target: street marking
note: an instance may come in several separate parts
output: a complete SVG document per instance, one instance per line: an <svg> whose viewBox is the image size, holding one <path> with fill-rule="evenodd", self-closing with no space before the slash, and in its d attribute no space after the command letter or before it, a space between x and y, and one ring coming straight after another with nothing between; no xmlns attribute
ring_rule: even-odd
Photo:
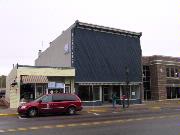
<svg viewBox="0 0 180 135"><path fill-rule="evenodd" d="M126 122L128 122L135 121L133 119L127 119Z"/></svg>
<svg viewBox="0 0 180 135"><path fill-rule="evenodd" d="M64 125L57 125L54 127L60 128L64 128L66 126Z"/></svg>
<svg viewBox="0 0 180 135"><path fill-rule="evenodd" d="M172 115L170 116L166 116L170 118L177 117L180 115Z"/></svg>
<svg viewBox="0 0 180 135"><path fill-rule="evenodd" d="M155 118L153 117L150 117L146 118L146 120L151 120Z"/></svg>
<svg viewBox="0 0 180 135"><path fill-rule="evenodd" d="M122 122L126 122L123 120L116 120L116 122L121 123Z"/></svg>
<svg viewBox="0 0 180 135"><path fill-rule="evenodd" d="M6 131L4 130L0 130L0 133L4 133Z"/></svg>
<svg viewBox="0 0 180 135"><path fill-rule="evenodd" d="M78 126L78 124L67 124L67 126L72 127Z"/></svg>
<svg viewBox="0 0 180 135"><path fill-rule="evenodd" d="M55 127L51 125L45 125L47 126L42 126L42 128L46 128L49 129Z"/></svg>
<svg viewBox="0 0 180 135"><path fill-rule="evenodd" d="M153 109L162 109L160 107L156 106L154 107L151 108Z"/></svg>
<svg viewBox="0 0 180 135"><path fill-rule="evenodd" d="M17 128L17 130L21 131L25 131L29 129L25 128Z"/></svg>
<svg viewBox="0 0 180 135"><path fill-rule="evenodd" d="M106 112L106 110L104 109L91 109L93 110L88 110L88 112Z"/></svg>
<svg viewBox="0 0 180 135"><path fill-rule="evenodd" d="M101 114L95 113L92 114L96 115L100 115Z"/></svg>
<svg viewBox="0 0 180 135"><path fill-rule="evenodd" d="M31 127L28 129L35 130L40 129L40 127Z"/></svg>
<svg viewBox="0 0 180 135"><path fill-rule="evenodd" d="M112 123L112 121L105 121L102 123L107 124Z"/></svg>
<svg viewBox="0 0 180 135"><path fill-rule="evenodd" d="M81 123L79 124L78 125L86 126L91 124L89 123Z"/></svg>
<svg viewBox="0 0 180 135"><path fill-rule="evenodd" d="M24 118L20 116L17 117L20 119L26 119L28 118Z"/></svg>
<svg viewBox="0 0 180 135"><path fill-rule="evenodd" d="M92 124L97 125L103 123L101 122L92 122Z"/></svg>
<svg viewBox="0 0 180 135"><path fill-rule="evenodd" d="M161 118L166 118L166 116L161 116L158 118L163 119Z"/></svg>
<svg viewBox="0 0 180 135"><path fill-rule="evenodd" d="M16 129L8 129L7 131L11 132L18 131Z"/></svg>
<svg viewBox="0 0 180 135"><path fill-rule="evenodd" d="M143 120L142 118L138 118L134 120L140 121Z"/></svg>

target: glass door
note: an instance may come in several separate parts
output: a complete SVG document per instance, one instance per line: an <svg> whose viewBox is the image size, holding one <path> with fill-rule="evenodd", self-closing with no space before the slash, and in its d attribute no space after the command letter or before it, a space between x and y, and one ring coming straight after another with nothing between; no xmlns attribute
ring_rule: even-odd
<svg viewBox="0 0 180 135"><path fill-rule="evenodd" d="M103 102L109 102L109 88L110 87L107 86L103 87Z"/></svg>

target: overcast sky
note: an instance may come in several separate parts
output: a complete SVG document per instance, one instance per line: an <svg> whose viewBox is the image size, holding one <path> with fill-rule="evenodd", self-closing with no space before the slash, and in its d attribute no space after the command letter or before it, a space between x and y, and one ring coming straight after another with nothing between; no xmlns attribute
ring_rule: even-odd
<svg viewBox="0 0 180 135"><path fill-rule="evenodd" d="M53 40L77 20L84 22L118 28L138 32L142 32L141 45L144 56L155 55L163 55L180 57L180 15L179 17L180 10L179 6L180 2L179 0L0 0L0 75L8 75L8 74L12 68L12 65L17 63L25 65L34 65L34 61L37 57L38 50L45 50L49 46L49 42Z"/></svg>

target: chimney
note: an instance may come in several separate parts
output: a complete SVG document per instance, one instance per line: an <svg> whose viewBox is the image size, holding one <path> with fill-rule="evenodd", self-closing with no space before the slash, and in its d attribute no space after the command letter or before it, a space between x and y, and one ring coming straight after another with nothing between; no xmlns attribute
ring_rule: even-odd
<svg viewBox="0 0 180 135"><path fill-rule="evenodd" d="M38 54L38 58L41 54L42 52L42 50L39 50Z"/></svg>

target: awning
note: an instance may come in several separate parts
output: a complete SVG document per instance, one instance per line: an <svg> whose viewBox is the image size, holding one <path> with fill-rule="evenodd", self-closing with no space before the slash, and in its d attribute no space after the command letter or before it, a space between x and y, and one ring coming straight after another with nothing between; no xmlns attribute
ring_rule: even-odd
<svg viewBox="0 0 180 135"><path fill-rule="evenodd" d="M22 76L21 80L22 78L22 83L48 83L48 80L46 76Z"/></svg>
<svg viewBox="0 0 180 135"><path fill-rule="evenodd" d="M79 85L127 85L127 83L125 82L75 82ZM138 85L142 84L142 82L130 82L129 85Z"/></svg>

